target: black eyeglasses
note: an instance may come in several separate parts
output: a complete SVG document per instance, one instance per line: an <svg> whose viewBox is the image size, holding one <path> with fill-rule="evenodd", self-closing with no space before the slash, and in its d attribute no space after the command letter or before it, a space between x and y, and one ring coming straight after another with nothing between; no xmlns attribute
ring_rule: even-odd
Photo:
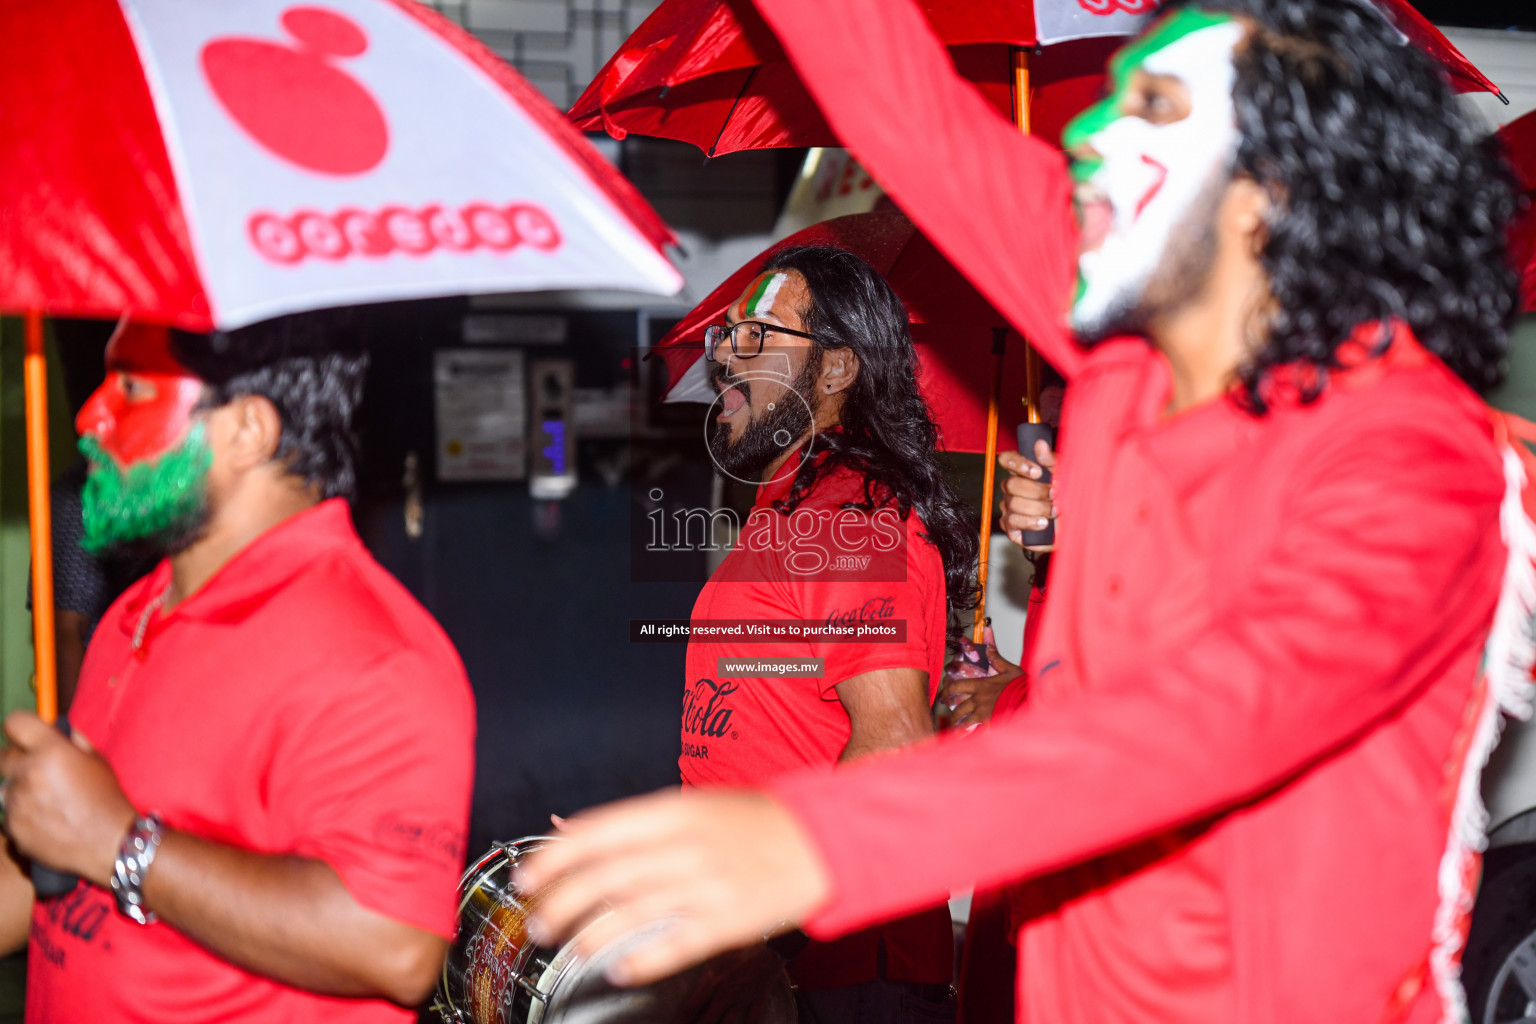
<svg viewBox="0 0 1536 1024"><path fill-rule="evenodd" d="M729 336L731 352L738 358L745 359L755 357L761 353L767 332L776 332L814 340L814 336L808 333L755 321L741 321L733 325L718 324L707 327L705 333L706 357L712 361L716 361L717 348Z"/></svg>

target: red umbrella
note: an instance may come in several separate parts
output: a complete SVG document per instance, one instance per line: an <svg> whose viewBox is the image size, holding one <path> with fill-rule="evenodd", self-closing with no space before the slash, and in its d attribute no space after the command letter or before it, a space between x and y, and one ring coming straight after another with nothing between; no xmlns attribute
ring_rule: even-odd
<svg viewBox="0 0 1536 1024"><path fill-rule="evenodd" d="M747 0L667 0L629 39L574 106L570 116L582 128L601 128L620 139L629 131L690 141L712 156L741 149L837 144L770 31ZM1067 121L1098 96L1105 59L1121 37L1135 33L1156 11L1156 0L926 0L924 10L958 66L992 104L1026 130L1055 139ZM1002 419L1004 349L959 345L944 360L924 358L926 384L952 447L967 443L966 418L984 422L985 463L981 514L980 595L973 634L979 644L984 626L997 430ZM1039 361L1025 344L1023 363L1026 418L1038 424ZM984 378L990 368L991 387L984 418L970 382ZM949 389L938 386L961 363L968 363Z"/></svg>
<svg viewBox="0 0 1536 1024"><path fill-rule="evenodd" d="M1536 112L1532 112L1506 125L1497 133L1528 205L1520 215L1511 231L1510 241L1511 253L1522 276L1522 306L1524 313L1536 312Z"/></svg>
<svg viewBox="0 0 1536 1024"><path fill-rule="evenodd" d="M604 130L617 139L634 132L689 141L712 156L743 149L838 144L770 30L748 0L665 0L609 61L573 107L570 115L579 127ZM1100 95L1104 59L1121 37L1135 33L1156 11L1158 0L919 0L932 29L948 47L958 69L1023 130L1054 141L1067 121ZM1374 0L1391 13L1406 36L1439 59L1460 90L1498 90L1404 0ZM972 636L979 644L983 633L997 427L1002 415L1002 356L993 360L981 517L980 601ZM1026 409L1029 422L1038 423L1038 360L1026 348ZM849 59L882 59L880 54L853 54Z"/></svg>
<svg viewBox="0 0 1536 1024"><path fill-rule="evenodd" d="M711 156L750 149L838 145L774 38L750 4L731 0L666 0L600 71L569 113L578 127L622 138L630 132L691 142ZM1068 119L1097 96L1103 64L1119 38L1135 32L1155 5L1144 0L1039 0L1066 16L1037 31L1034 5L1016 0L928 0L923 5L938 35L948 44L958 67L1002 114L1013 117L1011 47L1027 48L1048 43L1031 61L1031 107L1037 133L1055 139Z"/></svg>
<svg viewBox="0 0 1536 1024"><path fill-rule="evenodd" d="M1497 86L1480 71L1426 18L1407 0L1373 0L1377 5L1385 11L1408 39L1439 62L1458 93L1485 92L1493 94L1507 104L1507 100Z"/></svg>
<svg viewBox="0 0 1536 1024"><path fill-rule="evenodd" d="M711 157L746 149L838 145L770 31L746 0L665 0L603 68L569 112L579 128L605 131L617 139L631 132L691 142ZM1156 9L1156 0L926 0L921 4L936 34L947 44L958 68L1003 114L1013 116L1011 48L1038 48L1029 60L1029 102L1033 133L1054 141L1067 120L1098 96L1105 58L1123 36L1134 33ZM1390 12L1406 36L1440 61L1459 91L1499 91L1453 45L1404 0L1375 0Z"/></svg>
<svg viewBox="0 0 1536 1024"><path fill-rule="evenodd" d="M519 75L458 27L410 0L327 0L324 7L269 0L187 7L163 0L78 0L56 5L29 0L0 6L0 136L0 308L139 319L196 329L225 328L303 309L412 297L531 289L613 287L671 294L682 281L659 250L671 233L636 191Z"/></svg>
<svg viewBox="0 0 1536 1024"><path fill-rule="evenodd" d="M620 139L629 131L690 141L712 156L741 149L837 144L770 31L747 0L667 0L629 39L574 106L570 116L582 128L601 128ZM1066 122L1098 96L1105 60L1121 37L1133 34L1156 12L1156 0L926 0L924 10L958 66L992 104L1026 131L1057 139ZM942 359L924 357L925 385L952 448L977 447L985 453L979 573L980 593L972 636L979 644L984 628L997 431L1003 418L1004 351L1001 347L959 344L952 328L945 341L956 347ZM1013 393L1025 394L1025 417L1038 424L1039 360L1024 344L1022 381ZM984 415L972 381L992 380ZM971 442L967 421L984 422L982 443ZM955 286L975 294L950 270Z"/></svg>
<svg viewBox="0 0 1536 1024"><path fill-rule="evenodd" d="M1006 322L898 210L882 210L846 216L816 224L779 242L745 264L701 302L655 345L654 355L665 362L674 399L685 396L712 400L713 394L688 387L685 376L702 373L703 335L707 325L722 322L726 308L740 296L768 258L784 248L802 245L832 245L855 253L883 274L906 305L920 362L919 385L941 430L941 447L950 451L979 453L987 450L988 379L993 363L992 345L995 329L1006 329ZM1023 346L1016 346L1014 359L1005 362L1004 385L1022 395L1027 383ZM1024 420L1025 412L1022 406L1003 418L1003 426L1011 429Z"/></svg>
<svg viewBox="0 0 1536 1024"><path fill-rule="evenodd" d="M323 6L272 0L187 5L173 0L10 0L0 10L0 311L27 313L26 387L38 706L45 719L55 711L43 314L132 317L197 330L231 327L298 310L402 298L495 291L607 286L671 295L682 283L660 250L671 234L637 192L519 75L463 31L412 0L323 0Z"/></svg>

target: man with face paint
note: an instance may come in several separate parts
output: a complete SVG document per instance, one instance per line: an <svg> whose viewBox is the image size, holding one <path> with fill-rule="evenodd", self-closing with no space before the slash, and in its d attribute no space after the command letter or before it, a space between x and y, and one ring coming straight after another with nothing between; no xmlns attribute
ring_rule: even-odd
<svg viewBox="0 0 1536 1024"><path fill-rule="evenodd" d="M1192 306L1208 284L1216 257L1217 219L1230 184L1230 169L1238 139L1233 99L1233 51L1245 33L1243 26L1224 16L1189 10L1169 18L1115 55L1111 68L1112 94L1069 124L1062 145L1080 157L1072 164L1083 231L1079 290L1072 308L1072 323L1080 338L1091 341L1113 334L1148 333L1157 321Z"/></svg>
<svg viewBox="0 0 1536 1024"><path fill-rule="evenodd" d="M83 406L76 423L81 439L79 448L92 466L82 493L83 548L100 553L126 544L145 543L175 554L198 537L207 520L206 485L211 462L206 423L193 415L203 398L204 383L176 361L169 348L169 330L125 322L110 340L106 357L109 377Z"/></svg>
<svg viewBox="0 0 1536 1024"><path fill-rule="evenodd" d="M931 708L943 673L948 607L973 602L976 544L970 515L950 488L936 459L936 431L915 382L915 357L904 308L885 281L863 261L839 248L803 247L778 252L705 338L710 380L719 397L711 411L710 453L720 474L757 487L756 501L735 547L705 586L692 610L693 621L732 624L793 621L827 630L797 643L751 635L695 638L688 645L679 765L686 789L759 785L797 770L826 768L916 742L933 734ZM897 1021L903 1005L942 1015L951 1000L954 937L947 908L940 899L922 913L800 950L788 963L802 1022ZM726 666L777 658L818 659L820 672L786 678ZM861 626L891 633L877 640L855 634ZM840 565L862 557L851 572Z"/></svg>
<svg viewBox="0 0 1536 1024"><path fill-rule="evenodd" d="M1032 1024L1455 1021L1467 1018L1457 963L1477 875L1479 771L1497 731L1495 696L1513 709L1529 684L1528 616L1519 581L1532 560L1519 460L1474 390L1498 380L1515 294L1503 233L1513 207L1506 178L1436 67L1366 0L1193 0L1174 3L1112 62L1109 96L1065 133L1074 173L1043 143L1021 137L961 82L914 4L887 0L776 0L758 5L835 132L921 228L1067 378L1058 497L1063 513L1026 706L984 730L826 775L782 778L765 793L656 798L572 819L569 841L528 865L529 885L565 877L536 926L562 933L603 900L619 910L583 941L665 916L677 924L619 966L636 980L790 921L823 937L917 906L949 887L1019 883L1017 1017Z"/></svg>
<svg viewBox="0 0 1536 1024"><path fill-rule="evenodd" d="M458 655L429 615L369 557L353 530L347 503L355 479L350 424L367 360L333 316L311 313L207 337L125 322L107 346L107 377L76 420L91 469L82 493L84 545L95 551L147 546L168 556L107 610L87 652L66 738L26 711L6 719L0 797L13 854L79 877L72 893L41 901L9 852L0 858L0 945L28 944L27 1020L406 1022L431 988L453 930L472 773L473 706Z"/></svg>

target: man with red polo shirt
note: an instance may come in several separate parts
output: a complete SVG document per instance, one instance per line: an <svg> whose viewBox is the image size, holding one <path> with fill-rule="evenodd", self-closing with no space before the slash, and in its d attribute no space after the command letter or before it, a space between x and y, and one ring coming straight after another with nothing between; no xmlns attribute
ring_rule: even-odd
<svg viewBox="0 0 1536 1024"><path fill-rule="evenodd" d="M800 769L820 769L921 740L933 733L931 706L941 680L950 599L971 600L976 539L936 460L934 428L917 388L905 310L887 284L862 260L837 248L803 247L775 255L707 338L712 383L719 395L709 447L720 473L758 485L757 499L734 548L701 592L693 610L682 726L681 774L685 787L754 786ZM802 1021L897 1020L903 1000L940 1010L949 1005L954 946L947 907L940 903L917 914L829 942L813 942L789 962Z"/></svg>
<svg viewBox="0 0 1536 1024"><path fill-rule="evenodd" d="M582 937L593 946L648 919L675 923L617 967L636 981L792 921L824 937L918 906L951 885L1021 883L1028 891L1018 938L1017 1018L1035 1024L1410 1022L1466 1020L1457 962L1477 875L1482 814L1477 777L1497 734L1500 708L1529 707L1535 531L1522 500L1530 459L1474 391L1498 380L1516 293L1504 235L1513 204L1506 178L1437 67L1367 0L1176 0L1111 62L1108 94L1063 135L1072 165L993 114L958 75L915 3L903 0L774 0L757 4L831 126L927 235L1069 379L1061 426L1060 527L1025 707L981 730L822 777L802 774L770 784L770 793L660 795L571 820L568 840L526 866L524 884L560 883L533 928L561 934L600 901L615 912Z"/></svg>
<svg viewBox="0 0 1536 1024"><path fill-rule="evenodd" d="M132 323L121 327L107 349L107 379L81 412L78 425L92 469L82 496L87 547L152 543L169 556L114 603L91 641L71 715L74 743L24 711L5 721L10 747L0 754L6 829L16 853L80 879L67 895L39 900L11 856L0 858L0 937L13 946L29 933L28 1021L408 1021L433 984L453 931L472 779L473 703L458 655L433 619L369 556L353 530L346 499L355 481L350 426L367 359L323 316L289 317L206 338Z"/></svg>

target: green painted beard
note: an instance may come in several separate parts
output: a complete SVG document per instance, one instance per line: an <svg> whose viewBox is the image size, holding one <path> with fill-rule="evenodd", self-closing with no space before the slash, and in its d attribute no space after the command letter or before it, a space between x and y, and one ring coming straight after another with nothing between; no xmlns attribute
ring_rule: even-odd
<svg viewBox="0 0 1536 1024"><path fill-rule="evenodd" d="M90 435L80 439L79 448L92 465L82 492L83 547L92 554L135 543L147 543L166 550L175 550L195 536L207 517L206 486L212 456L202 423L194 424L184 440L155 460L135 463L124 469Z"/></svg>

